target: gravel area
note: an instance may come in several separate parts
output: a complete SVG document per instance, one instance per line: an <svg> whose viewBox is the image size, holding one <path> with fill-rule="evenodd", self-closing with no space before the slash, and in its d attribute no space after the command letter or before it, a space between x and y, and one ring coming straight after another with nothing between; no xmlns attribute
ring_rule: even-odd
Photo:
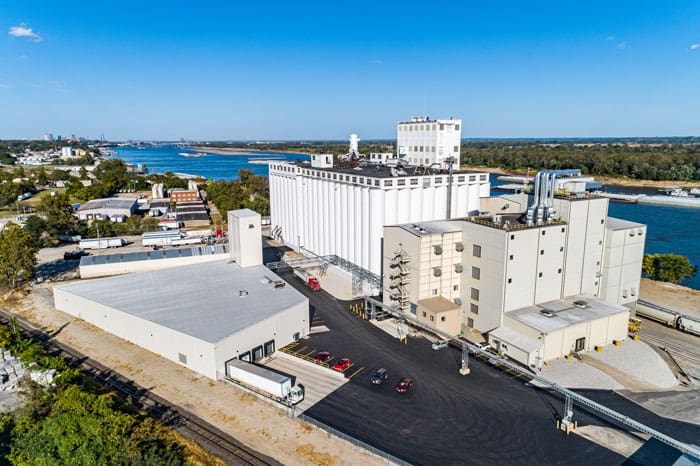
<svg viewBox="0 0 700 466"><path fill-rule="evenodd" d="M624 388L622 384L600 370L590 366L576 359L572 360L560 359L551 362L549 366L544 366L540 373L542 376L567 388L615 390Z"/></svg>
<svg viewBox="0 0 700 466"><path fill-rule="evenodd" d="M700 291L690 288L665 282L655 281L648 279L642 279L640 285L640 298L656 304L683 312L696 315L700 318Z"/></svg>
<svg viewBox="0 0 700 466"><path fill-rule="evenodd" d="M669 388L677 386L678 382L670 368L656 352L648 345L642 341L624 340L619 348L609 344L605 346L600 354L592 350L586 356L603 364L602 368L606 366L622 373L622 376L638 380L650 385L652 387L635 387L645 389L650 388ZM619 380L615 373L607 372L611 376ZM634 389L634 386L626 388Z"/></svg>

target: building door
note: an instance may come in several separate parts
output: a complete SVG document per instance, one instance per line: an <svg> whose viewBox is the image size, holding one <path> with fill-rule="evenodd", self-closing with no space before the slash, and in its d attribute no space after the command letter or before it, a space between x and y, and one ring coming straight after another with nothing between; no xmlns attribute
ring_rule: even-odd
<svg viewBox="0 0 700 466"><path fill-rule="evenodd" d="M585 337L581 337L583 338L578 338L575 343L575 352L583 351L585 347Z"/></svg>
<svg viewBox="0 0 700 466"><path fill-rule="evenodd" d="M273 340L266 342L264 345L264 352L265 356L268 356L275 352L275 344L274 340Z"/></svg>
<svg viewBox="0 0 700 466"><path fill-rule="evenodd" d="M256 362L260 360L264 357L263 348L262 346L257 346L259 347L256 347L252 350L253 362Z"/></svg>
<svg viewBox="0 0 700 466"><path fill-rule="evenodd" d="M468 318L467 320L467 324L469 328L473 328L474 326L474 322L472 318Z"/></svg>

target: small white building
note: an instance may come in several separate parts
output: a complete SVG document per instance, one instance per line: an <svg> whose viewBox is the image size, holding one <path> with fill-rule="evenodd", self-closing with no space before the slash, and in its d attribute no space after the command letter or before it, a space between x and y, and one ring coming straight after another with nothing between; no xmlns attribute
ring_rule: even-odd
<svg viewBox="0 0 700 466"><path fill-rule="evenodd" d="M461 131L461 119L444 119L432 120L427 117L415 117L408 121L402 121L397 124L397 156L404 159L413 165L430 166L437 163L443 168L447 168L446 158L450 157L454 159L454 168L458 170L460 163Z"/></svg>
<svg viewBox="0 0 700 466"><path fill-rule="evenodd" d="M84 220L110 220L116 222L122 221L136 212L137 208L137 198L124 198L114 197L112 198L97 199L89 201L81 206L76 213L79 219Z"/></svg>

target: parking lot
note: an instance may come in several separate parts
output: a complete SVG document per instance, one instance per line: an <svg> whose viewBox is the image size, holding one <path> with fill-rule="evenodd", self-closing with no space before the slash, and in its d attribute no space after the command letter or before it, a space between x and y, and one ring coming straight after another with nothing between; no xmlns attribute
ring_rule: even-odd
<svg viewBox="0 0 700 466"><path fill-rule="evenodd" d="M471 375L459 376L460 352L454 349L432 350L430 342L420 338L409 338L407 345L348 311L349 303L336 301L324 292L310 293L290 272L281 272L282 276L310 299L312 318L330 328L329 332L315 333L303 341L309 351L328 351L336 358L350 357L357 373L350 373L349 382L309 409L305 414L414 464L623 464L626 458L576 435L567 436L554 428L563 410L563 401L545 391L527 386L524 380L500 371L474 358L470 358ZM695 442L700 436L699 426L661 418L611 392L587 392L588 397L615 404L626 414L644 421L649 425L686 442ZM576 407L574 418L581 425L610 425ZM371 373L379 367L387 368L390 377L381 385L370 384ZM394 386L403 377L412 377L416 382L406 394L397 393Z"/></svg>

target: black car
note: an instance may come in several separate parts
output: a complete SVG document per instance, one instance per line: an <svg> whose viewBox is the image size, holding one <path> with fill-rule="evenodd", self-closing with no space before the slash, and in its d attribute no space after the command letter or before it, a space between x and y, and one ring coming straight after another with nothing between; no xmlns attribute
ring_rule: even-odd
<svg viewBox="0 0 700 466"><path fill-rule="evenodd" d="M87 252L81 249L74 249L76 250L65 252L64 255L64 260L79 260L82 256L87 255Z"/></svg>
<svg viewBox="0 0 700 466"><path fill-rule="evenodd" d="M380 368L372 374L371 379L371 383L377 385L379 385L383 383L383 381L387 379L388 375L387 370L384 368Z"/></svg>

